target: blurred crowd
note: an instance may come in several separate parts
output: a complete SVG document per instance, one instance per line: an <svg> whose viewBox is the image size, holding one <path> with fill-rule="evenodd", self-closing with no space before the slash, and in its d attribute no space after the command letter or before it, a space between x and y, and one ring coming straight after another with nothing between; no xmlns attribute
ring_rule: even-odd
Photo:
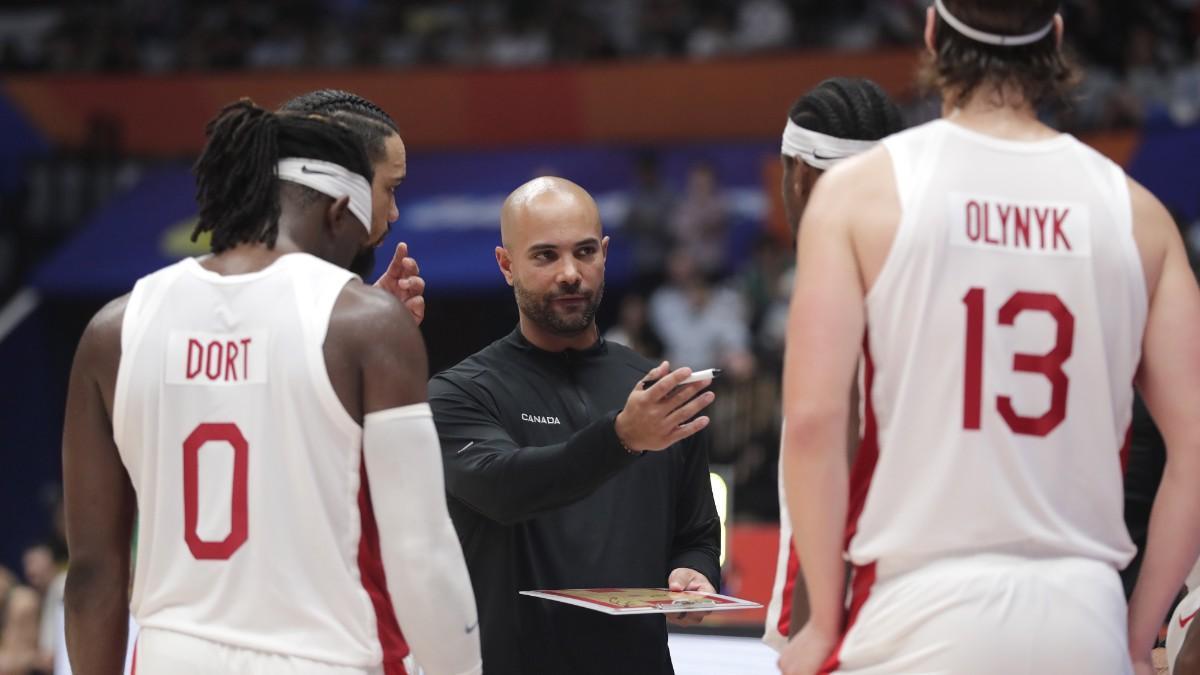
<svg viewBox="0 0 1200 675"><path fill-rule="evenodd" d="M255 69L445 66L462 67L520 67L613 59L681 57L704 59L803 49L866 50L889 46L919 44L928 0L571 0L484 0L468 3L434 0L395 2L364 0L113 0L47 3L37 0L10 0L0 12L0 72L127 72L152 73ZM1085 91L1098 101L1079 123L1096 127L1137 122L1142 101L1158 102L1191 120L1200 112L1200 71L1197 67L1200 3L1196 0L1064 0L1068 39L1090 71Z"/></svg>
<svg viewBox="0 0 1200 675"><path fill-rule="evenodd" d="M64 648L63 594L65 586L67 558L60 499L55 501L53 524L46 539L26 546L21 557L19 570L11 570L0 564L0 675L48 675L55 672L56 655Z"/></svg>
<svg viewBox="0 0 1200 675"><path fill-rule="evenodd" d="M790 246L764 233L749 259L737 260L730 257L730 219L727 201L712 166L702 163L693 164L682 186L671 186L661 176L653 153L639 157L635 184L630 187L630 209L617 234L629 244L634 256L635 278L630 290L621 297L615 323L605 333L606 339L624 344L649 357L696 369L719 368L724 372L714 385L719 397L711 408L713 443L710 461L732 466L737 516L768 520L776 517L775 485L780 423L780 379L788 303L791 286L792 255Z"/></svg>

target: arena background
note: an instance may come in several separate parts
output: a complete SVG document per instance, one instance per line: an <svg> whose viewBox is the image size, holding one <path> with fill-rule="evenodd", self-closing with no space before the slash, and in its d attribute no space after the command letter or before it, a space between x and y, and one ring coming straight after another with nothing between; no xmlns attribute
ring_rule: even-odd
<svg viewBox="0 0 1200 675"><path fill-rule="evenodd" d="M740 355L742 376L725 381L715 423L714 465L730 487L725 591L766 602L775 557L778 372L790 248L779 206L778 138L791 102L826 76L870 76L902 103L910 124L934 117L939 105L915 88L925 1L665 0L478 2L332 0L207 2L128 0L121 2L6 2L0 13L0 467L0 564L21 574L21 553L33 543L58 540L59 447L67 376L75 343L90 314L149 271L205 248L189 240L195 212L189 163L203 142L203 125L223 104L245 95L270 108L299 93L325 87L348 89L376 101L396 119L409 150L409 178L397 191L400 217L387 243L408 242L428 284L428 317L422 328L435 372L510 331L517 317L511 296L493 262L500 202L510 189L536 175L550 173L577 181L596 196L612 241L601 330L626 320L630 331L646 330L632 297L649 298L663 282L665 257L635 258L637 235L623 229L632 206L652 193L670 195L662 214L662 234L685 232L715 203L726 247L711 284L739 302L731 320L744 321L751 337L742 355L714 354L712 366ZM1200 12L1197 0L1070 0L1063 7L1069 46L1087 70L1073 107L1045 114L1118 162L1172 208L1194 251L1200 242ZM762 612L707 622L707 628L747 634L761 629ZM658 188L644 182L648 170L659 174Z"/></svg>

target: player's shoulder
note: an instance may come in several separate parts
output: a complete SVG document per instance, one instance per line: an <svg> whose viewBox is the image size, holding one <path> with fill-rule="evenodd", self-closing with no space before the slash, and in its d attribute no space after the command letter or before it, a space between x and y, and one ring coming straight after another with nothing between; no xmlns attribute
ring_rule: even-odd
<svg viewBox="0 0 1200 675"><path fill-rule="evenodd" d="M1163 269L1173 249L1177 249L1178 254L1183 255L1184 246L1173 216L1163 204L1146 188L1131 177L1126 176L1129 194L1129 203L1134 240L1141 260L1148 294L1153 296Z"/></svg>
<svg viewBox="0 0 1200 675"><path fill-rule="evenodd" d="M880 144L858 155L840 162L825 173L817 182L804 217L806 222L826 221L847 223L871 218L871 214L881 212L889 214L899 208L899 196L892 156L884 145Z"/></svg>
<svg viewBox="0 0 1200 675"><path fill-rule="evenodd" d="M122 331L124 319L131 295L125 294L107 303L93 316L85 328L79 340L75 356L75 368L99 376L111 373L120 359L122 350Z"/></svg>
<svg viewBox="0 0 1200 675"><path fill-rule="evenodd" d="M879 144L855 156L842 161L827 171L818 183L823 182L843 188L854 186L859 191L863 190L865 185L871 181L890 178L892 169L892 158L885 145Z"/></svg>
<svg viewBox="0 0 1200 675"><path fill-rule="evenodd" d="M944 122L934 121L909 128L886 137L870 149L840 162L825 173L818 185L825 183L837 189L863 193L875 188L884 189L894 186L896 165L902 156L916 154L933 139L944 132Z"/></svg>
<svg viewBox="0 0 1200 675"><path fill-rule="evenodd" d="M119 354L122 328L126 311L132 295L127 293L106 303L92 318L85 328L81 342L81 347L85 342L90 345L116 349Z"/></svg>
<svg viewBox="0 0 1200 675"><path fill-rule="evenodd" d="M946 135L952 133L951 123L939 118L905 128L880 140L879 144L868 152L881 150L885 153L890 154L907 151L914 152L938 142Z"/></svg>
<svg viewBox="0 0 1200 675"><path fill-rule="evenodd" d="M330 338L346 338L358 344L378 344L394 347L402 347L411 342L420 340L420 333L415 321L401 302L389 293L363 283L355 277L343 286L335 302L330 318Z"/></svg>
<svg viewBox="0 0 1200 675"><path fill-rule="evenodd" d="M1135 225L1144 224L1159 228L1164 227L1174 228L1174 219L1164 204L1144 186L1126 174L1125 179L1129 188L1130 204Z"/></svg>
<svg viewBox="0 0 1200 675"><path fill-rule="evenodd" d="M360 279L354 278L347 282L343 287L338 297L334 312L356 313L360 318L386 318L392 315L407 314L399 300L387 292L364 283Z"/></svg>

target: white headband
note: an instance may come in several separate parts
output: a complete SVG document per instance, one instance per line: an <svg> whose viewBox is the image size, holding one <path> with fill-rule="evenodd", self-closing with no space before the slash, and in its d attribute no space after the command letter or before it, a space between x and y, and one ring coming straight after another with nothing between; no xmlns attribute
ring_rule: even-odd
<svg viewBox="0 0 1200 675"><path fill-rule="evenodd" d="M279 179L303 185L335 199L349 196L349 211L359 219L370 235L371 231L372 193L370 185L364 176L350 171L341 165L316 159L290 157L279 160L276 171Z"/></svg>
<svg viewBox="0 0 1200 675"><path fill-rule="evenodd" d="M781 154L798 158L810 166L826 171L841 160L861 153L876 145L878 141L842 139L803 128L788 119L782 138Z"/></svg>
<svg viewBox="0 0 1200 675"><path fill-rule="evenodd" d="M1023 35L1001 35L985 32L971 27L950 13L943 0L935 0L936 10L943 20L957 32L974 41L996 46L1023 46L1039 41L1052 31L1055 23L1052 19L1047 25L1035 32Z"/></svg>

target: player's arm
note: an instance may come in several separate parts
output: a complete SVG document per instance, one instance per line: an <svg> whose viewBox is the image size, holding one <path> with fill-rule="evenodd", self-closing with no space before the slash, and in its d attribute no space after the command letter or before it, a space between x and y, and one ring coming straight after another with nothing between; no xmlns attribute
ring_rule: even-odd
<svg viewBox="0 0 1200 675"><path fill-rule="evenodd" d="M335 347L345 343L361 374L361 410L363 417L363 454L370 493L377 524L387 585L398 622L418 662L429 675L454 675L482 672L476 605L464 557L447 510L437 435L426 399L427 362L424 343L411 315L394 298L357 284L350 284L339 299L330 328ZM348 337L343 329L349 317L353 326Z"/></svg>
<svg viewBox="0 0 1200 675"><path fill-rule="evenodd" d="M1149 308L1143 343L1143 357L1136 381L1148 408L1165 441L1168 459L1152 509L1144 559L1129 607L1129 648L1134 661L1147 661L1164 618L1187 573L1200 554L1200 490L1195 489L1200 470L1200 341L1200 291L1187 259L1184 246L1169 214L1144 188L1133 183L1131 190L1136 235L1148 276Z"/></svg>
<svg viewBox="0 0 1200 675"><path fill-rule="evenodd" d="M579 430L564 442L543 446L520 447L480 401L443 374L430 381L430 402L438 425L449 493L487 518L503 524L516 523L545 511L578 501L595 490L609 478L637 459L622 447L615 430L614 412Z"/></svg>
<svg viewBox="0 0 1200 675"><path fill-rule="evenodd" d="M851 236L851 224L858 180L845 174L849 163L827 173L816 186L800 227L796 273L788 326L784 373L784 413L783 466L789 516L811 610L807 623L780 659L785 672L811 672L828 655L841 629L844 584L843 543L848 504L847 429L851 412L848 393L854 382L865 323L863 305L864 290Z"/></svg>
<svg viewBox="0 0 1200 675"><path fill-rule="evenodd" d="M67 544L72 558L64 594L67 647L73 671L77 675L122 673L126 650L131 537L137 499L114 442L110 415L111 401L106 399L113 390L120 353L120 330L126 299L122 298L101 310L84 331L77 350L70 377L63 438L63 471Z"/></svg>

